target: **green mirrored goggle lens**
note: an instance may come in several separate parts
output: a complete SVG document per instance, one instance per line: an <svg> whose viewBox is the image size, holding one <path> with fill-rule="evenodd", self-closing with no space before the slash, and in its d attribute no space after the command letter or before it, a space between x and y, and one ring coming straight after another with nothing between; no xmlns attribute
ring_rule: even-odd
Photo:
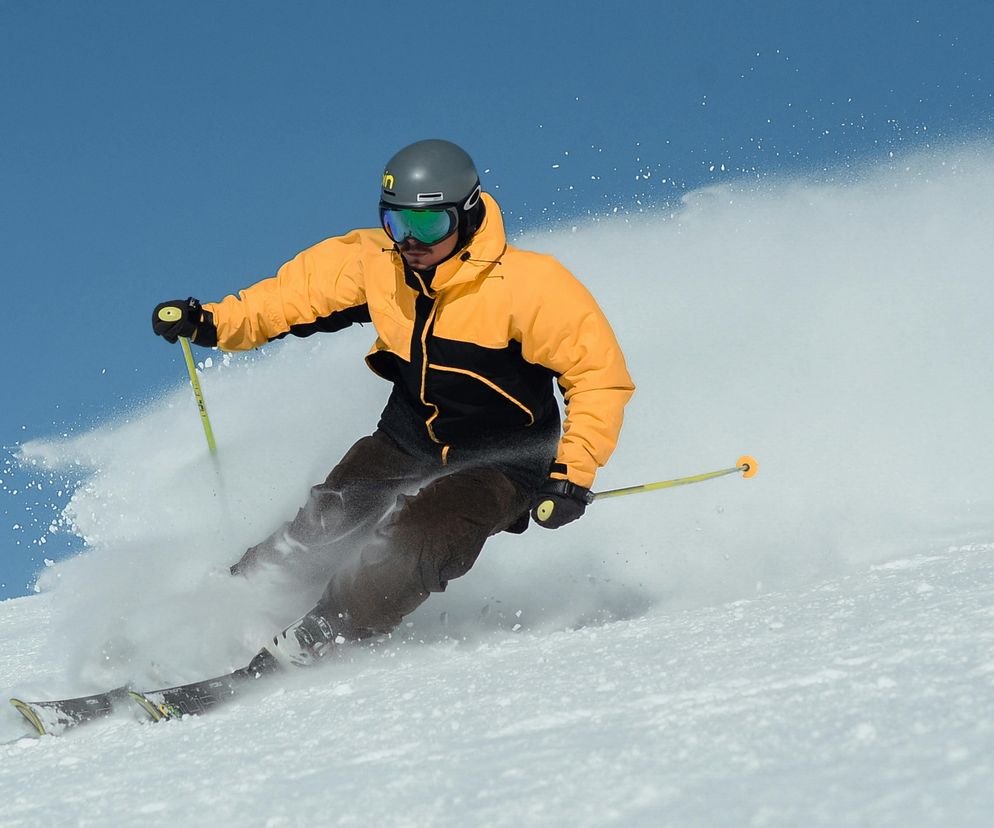
<svg viewBox="0 0 994 828"><path fill-rule="evenodd" d="M450 208L445 210L381 209L381 220L384 228L392 240L399 244L410 237L428 245L435 244L448 236L456 229L457 217L454 209Z"/></svg>

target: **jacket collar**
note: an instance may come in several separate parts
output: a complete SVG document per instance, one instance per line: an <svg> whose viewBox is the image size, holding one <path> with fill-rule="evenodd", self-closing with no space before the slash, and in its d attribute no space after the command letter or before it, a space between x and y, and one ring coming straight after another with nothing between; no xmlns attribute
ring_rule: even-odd
<svg viewBox="0 0 994 828"><path fill-rule="evenodd" d="M506 236L501 212L497 203L489 193L483 193L481 197L484 202L486 210L484 222L464 249L437 267L431 286L432 293L437 293L454 286L469 283L487 274L494 268L498 266L507 246Z"/></svg>

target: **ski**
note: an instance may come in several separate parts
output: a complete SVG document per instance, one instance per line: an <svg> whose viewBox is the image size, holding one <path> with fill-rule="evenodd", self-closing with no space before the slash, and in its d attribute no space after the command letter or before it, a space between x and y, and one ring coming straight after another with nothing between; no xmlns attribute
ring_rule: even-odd
<svg viewBox="0 0 994 828"><path fill-rule="evenodd" d="M134 711L134 704L155 722L205 712L234 697L249 683L263 676L277 672L281 668L268 650L262 649L247 666L214 678L159 690L139 691L123 686L101 693L69 699L42 701L27 701L11 698L11 703L33 727L37 735L60 735L69 730L124 710Z"/></svg>
<svg viewBox="0 0 994 828"><path fill-rule="evenodd" d="M26 701L14 698L11 703L33 727L38 735L59 735L70 729L110 715L118 710L125 709L129 700L128 687L122 686L105 692L69 699L45 701Z"/></svg>
<svg viewBox="0 0 994 828"><path fill-rule="evenodd" d="M247 685L264 676L280 670L277 660L264 648L253 659L247 666L226 674L209 679L154 691L128 691L129 698L155 722L208 712L217 706L231 700L244 690Z"/></svg>

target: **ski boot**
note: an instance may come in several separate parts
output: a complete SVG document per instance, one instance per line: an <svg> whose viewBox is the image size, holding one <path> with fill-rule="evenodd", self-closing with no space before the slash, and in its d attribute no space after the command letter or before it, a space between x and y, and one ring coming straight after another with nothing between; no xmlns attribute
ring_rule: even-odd
<svg viewBox="0 0 994 828"><path fill-rule="evenodd" d="M276 635L265 645L264 650L269 653L282 668L293 667L306 667L328 654L338 644L345 640L336 634L329 622L324 616L314 613L309 613Z"/></svg>

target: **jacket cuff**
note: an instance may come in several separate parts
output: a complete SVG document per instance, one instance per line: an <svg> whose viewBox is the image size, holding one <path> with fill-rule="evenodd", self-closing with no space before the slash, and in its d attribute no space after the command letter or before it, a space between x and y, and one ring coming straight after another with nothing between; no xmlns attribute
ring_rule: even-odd
<svg viewBox="0 0 994 828"><path fill-rule="evenodd" d="M208 310L202 310L201 321L198 323L197 328L191 339L193 343L203 347L216 347L218 344L218 332L214 320L213 314Z"/></svg>
<svg viewBox="0 0 994 828"><path fill-rule="evenodd" d="M549 478L557 480L567 480L586 489L590 489L594 481L594 475L575 469L569 468L566 464L558 462L554 462L550 465Z"/></svg>

